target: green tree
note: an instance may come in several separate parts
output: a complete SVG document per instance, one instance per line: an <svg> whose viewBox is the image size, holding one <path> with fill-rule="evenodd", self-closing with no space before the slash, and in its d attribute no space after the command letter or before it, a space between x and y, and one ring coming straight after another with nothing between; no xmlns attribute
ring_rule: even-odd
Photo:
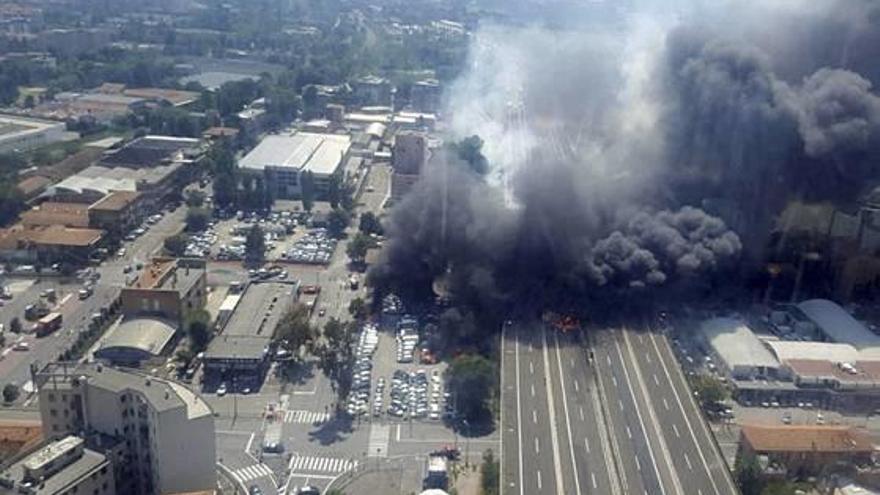
<svg viewBox="0 0 880 495"><path fill-rule="evenodd" d="M346 247L346 252L352 263L358 264L362 264L365 260L366 255L368 250L376 244L371 237L362 233L358 233L349 241Z"/></svg>
<svg viewBox="0 0 880 495"><path fill-rule="evenodd" d="M328 223L328 230L331 236L338 239L343 237L346 228L349 224L350 220L350 216L348 212L340 208L334 208L329 214L327 219Z"/></svg>
<svg viewBox="0 0 880 495"><path fill-rule="evenodd" d="M190 208L187 213L185 221L186 225L186 230L189 232L198 232L202 231L206 228L210 218L209 212L200 208Z"/></svg>
<svg viewBox="0 0 880 495"><path fill-rule="evenodd" d="M186 203L189 207L194 208L199 208L203 207L206 199L206 195L204 192L196 190L191 190L186 193Z"/></svg>
<svg viewBox="0 0 880 495"><path fill-rule="evenodd" d="M760 465L756 457L751 455L737 455L734 468L734 478L740 490L743 495L761 495L763 484L761 477L761 470Z"/></svg>
<svg viewBox="0 0 880 495"><path fill-rule="evenodd" d="M348 309L350 315L357 320L364 320L367 316L367 307L366 303L362 297L356 297L350 301Z"/></svg>
<svg viewBox="0 0 880 495"><path fill-rule="evenodd" d="M728 392L721 381L711 376L705 375L696 375L691 379L691 384L696 394L703 404L710 404L725 401L728 396Z"/></svg>
<svg viewBox="0 0 880 495"><path fill-rule="evenodd" d="M184 255L187 246L189 242L189 238L183 233L166 237L163 243L164 250L170 255L176 257L180 257Z"/></svg>
<svg viewBox="0 0 880 495"><path fill-rule="evenodd" d="M499 476L500 470L498 461L494 457L493 451L489 449L483 453L483 463L481 467L481 479L482 495L498 495L500 490L500 480Z"/></svg>
<svg viewBox="0 0 880 495"><path fill-rule="evenodd" d="M9 329L12 333L16 334L20 334L23 329L21 321L18 317L13 317L9 325Z"/></svg>
<svg viewBox="0 0 880 495"><path fill-rule="evenodd" d="M370 212L365 212L360 216L359 225L359 230L365 234L373 234L382 235L384 231L380 221L374 213Z"/></svg>
<svg viewBox="0 0 880 495"><path fill-rule="evenodd" d="M216 173L213 183L214 199L216 205L221 208L228 208L235 204L236 198L237 183L234 172L223 170Z"/></svg>
<svg viewBox="0 0 880 495"><path fill-rule="evenodd" d="M18 386L12 383L5 385L2 392L4 401L7 403L11 403L18 399L20 395L20 390Z"/></svg>
<svg viewBox="0 0 880 495"><path fill-rule="evenodd" d="M266 248L265 243L264 231L258 225L254 225L249 231L247 235L245 244L246 260L254 262L259 262L263 260Z"/></svg>
<svg viewBox="0 0 880 495"><path fill-rule="evenodd" d="M190 351L195 354L204 351L211 338L211 318L209 313L205 309L201 309L189 312L186 318L186 328Z"/></svg>
<svg viewBox="0 0 880 495"><path fill-rule="evenodd" d="M304 211L310 212L313 208L315 196L315 190L313 173L310 171L306 171L302 176L301 191L302 189L301 198Z"/></svg>
<svg viewBox="0 0 880 495"><path fill-rule="evenodd" d="M497 374L494 364L485 357L475 354L462 354L453 360L446 372L447 384L453 398L453 406L459 419L466 420L471 423L482 423L491 421L492 415L490 405L497 387Z"/></svg>
<svg viewBox="0 0 880 495"><path fill-rule="evenodd" d="M337 393L340 404L346 400L351 388L352 372L354 364L354 338L356 331L356 324L352 322L344 323L332 317L325 325L323 333L324 339L316 350L319 360L319 367L330 380L333 387Z"/></svg>
<svg viewBox="0 0 880 495"><path fill-rule="evenodd" d="M314 342L315 336L315 330L311 325L309 321L309 310L304 304L296 304L282 316L274 331L273 339L277 342L284 348L291 351L295 357L298 355L298 351L304 346L308 347Z"/></svg>

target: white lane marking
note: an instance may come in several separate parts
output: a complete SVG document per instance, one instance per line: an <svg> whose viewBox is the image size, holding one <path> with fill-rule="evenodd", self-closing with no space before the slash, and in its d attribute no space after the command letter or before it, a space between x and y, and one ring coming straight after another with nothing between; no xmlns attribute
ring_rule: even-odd
<svg viewBox="0 0 880 495"><path fill-rule="evenodd" d="M580 419L581 421L585 421L585 417L582 406L579 406L579 413Z"/></svg>
<svg viewBox="0 0 880 495"><path fill-rule="evenodd" d="M538 437L535 437L534 440L534 449L536 454L539 454L540 452L539 440Z"/></svg>
<svg viewBox="0 0 880 495"><path fill-rule="evenodd" d="M652 375L655 385L660 386L659 381L655 373Z"/></svg>
<svg viewBox="0 0 880 495"><path fill-rule="evenodd" d="M685 452L684 454L684 458L688 467L688 469L692 471L693 469L693 467L690 460L688 455Z"/></svg>
<svg viewBox="0 0 880 495"><path fill-rule="evenodd" d="M667 411L670 409L667 401L665 397L661 399L662 400L664 407Z"/></svg>
<svg viewBox="0 0 880 495"><path fill-rule="evenodd" d="M565 375L563 371L561 353L558 338L558 334L554 334L554 343L560 380L560 388L562 393L563 405L563 409L565 416L565 420L571 460L572 466L577 466L574 449L574 443L572 435L571 423L566 392ZM575 492L580 495L581 491L580 484L580 472L575 468L573 474L575 482ZM583 420L582 410L581 408L581 417Z"/></svg>
<svg viewBox="0 0 880 495"><path fill-rule="evenodd" d="M698 440L678 392L673 382L671 374L665 362L655 337L652 335L650 339L666 377L670 384L672 390L692 439L699 455L704 468L716 494L721 495L720 491ZM733 484L733 480L725 468L722 475L729 489L728 493L738 493ZM709 433L708 428L704 421L698 416L697 422L701 425L701 429L708 441L710 446L712 445L712 439ZM679 367L676 376L686 392L690 390ZM689 403L693 408L694 411L699 411L698 407L690 393L685 393L689 398ZM671 350L666 342L667 348L671 355Z"/></svg>
<svg viewBox="0 0 880 495"><path fill-rule="evenodd" d="M562 480L562 468L558 442L559 434L556 423L555 404L552 381L550 373L550 363L549 352L546 334L546 328L542 327L542 346L544 362L545 382L550 385L546 389L551 435L551 440L556 481L557 495L565 495ZM567 405L567 399L565 395L564 381L561 385L563 403L565 410L566 419L568 418ZM569 443L571 443L570 426L569 424ZM558 348L557 344L557 360L559 359ZM575 477L576 485L579 478Z"/></svg>
<svg viewBox="0 0 880 495"><path fill-rule="evenodd" d="M613 374L612 376L612 382L615 387L619 386L616 378Z"/></svg>
<svg viewBox="0 0 880 495"><path fill-rule="evenodd" d="M680 438L680 434L676 424L673 423L672 425L674 433L677 438Z"/></svg>
<svg viewBox="0 0 880 495"><path fill-rule="evenodd" d="M652 444L648 434L646 423L634 391L631 378L619 342L615 339L613 343L622 366L624 379L629 396L632 397L634 409L638 420L638 426L648 448L649 459L656 475L658 482L661 494L666 495L667 491L664 485ZM623 337L626 338L625 332Z"/></svg>
<svg viewBox="0 0 880 495"><path fill-rule="evenodd" d="M629 439L632 439L632 434L629 426L626 426L626 432Z"/></svg>
<svg viewBox="0 0 880 495"><path fill-rule="evenodd" d="M515 336L515 361L516 381L517 419L518 451L518 467L519 477L520 495L525 495L523 464L523 460L522 419L521 393L520 382L519 347L519 339Z"/></svg>
<svg viewBox="0 0 880 495"><path fill-rule="evenodd" d="M586 452L588 455L591 451L589 441L587 437L584 437L584 443Z"/></svg>
<svg viewBox="0 0 880 495"><path fill-rule="evenodd" d="M640 471L641 471L641 465L638 457L636 455L634 458L637 470Z"/></svg>
<svg viewBox="0 0 880 495"><path fill-rule="evenodd" d="M534 374L534 369L533 362L531 361L529 362L530 374Z"/></svg>
<svg viewBox="0 0 880 495"><path fill-rule="evenodd" d="M535 397L535 389L534 384L531 384L531 396L534 397Z"/></svg>
<svg viewBox="0 0 880 495"><path fill-rule="evenodd" d="M595 473L591 472L591 475L592 485L594 489L597 489L597 482L596 478Z"/></svg>
<svg viewBox="0 0 880 495"><path fill-rule="evenodd" d="M624 406L623 405L622 400L618 399L619 408L620 408L622 412L624 410Z"/></svg>
<svg viewBox="0 0 880 495"><path fill-rule="evenodd" d="M570 358L570 366L573 368L575 368L575 363L573 358Z"/></svg>
<svg viewBox="0 0 880 495"><path fill-rule="evenodd" d="M537 424L537 415L535 410L533 410L532 413L533 423L536 424Z"/></svg>
<svg viewBox="0 0 880 495"><path fill-rule="evenodd" d="M536 474L537 486L540 491L542 488L542 480L541 471L537 469Z"/></svg>
<svg viewBox="0 0 880 495"><path fill-rule="evenodd" d="M576 392L579 392L579 384L577 380L575 380L574 383L574 387Z"/></svg>

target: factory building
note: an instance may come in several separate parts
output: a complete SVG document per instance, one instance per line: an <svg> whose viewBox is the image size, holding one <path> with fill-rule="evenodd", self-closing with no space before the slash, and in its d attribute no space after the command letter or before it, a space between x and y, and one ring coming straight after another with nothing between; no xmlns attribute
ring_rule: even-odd
<svg viewBox="0 0 880 495"><path fill-rule="evenodd" d="M351 144L351 138L345 135L298 132L292 134L267 136L238 163L241 171L262 182L272 199L301 199L303 191L304 177L308 174L312 179L315 195L319 198L327 194L332 177L342 177L344 164L348 161Z"/></svg>
<svg viewBox="0 0 880 495"><path fill-rule="evenodd" d="M66 132L65 124L61 122L35 119L3 114L0 118L0 153L24 152L63 140Z"/></svg>
<svg viewBox="0 0 880 495"><path fill-rule="evenodd" d="M755 335L745 323L737 319L731 318L713 318L702 323L700 328L702 337L711 355L713 355L724 371L737 380L747 380L762 377L776 377L779 373L779 363L773 355Z"/></svg>

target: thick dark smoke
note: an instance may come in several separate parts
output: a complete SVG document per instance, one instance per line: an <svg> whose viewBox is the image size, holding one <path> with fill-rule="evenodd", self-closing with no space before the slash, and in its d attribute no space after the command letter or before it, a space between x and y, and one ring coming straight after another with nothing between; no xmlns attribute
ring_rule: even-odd
<svg viewBox="0 0 880 495"><path fill-rule="evenodd" d="M671 287L706 286L738 266L739 260L759 261L778 212L792 200L850 200L880 177L880 100L872 87L880 76L873 56L880 54L880 17L874 3L858 0L739 2L679 2L680 11L662 15L664 7L649 2L613 22L584 23L584 29L550 30L539 27L484 26L475 37L469 67L448 94L452 139L478 133L486 142L485 152L492 168L488 178L478 177L456 162L438 156L413 192L396 207L388 220L389 241L382 260L369 275L378 288L425 296L438 276L446 280L454 296L479 308L502 308L525 303L540 306L613 297L661 294Z"/></svg>

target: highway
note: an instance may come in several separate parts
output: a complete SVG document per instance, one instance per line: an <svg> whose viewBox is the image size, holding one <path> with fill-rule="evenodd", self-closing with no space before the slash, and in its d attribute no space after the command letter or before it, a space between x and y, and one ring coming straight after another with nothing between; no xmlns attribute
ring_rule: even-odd
<svg viewBox="0 0 880 495"><path fill-rule="evenodd" d="M555 494L734 495L738 493L714 443L664 335L623 329L564 333L546 328L539 322L507 324L502 339L501 413L502 429L501 483L504 495Z"/></svg>

